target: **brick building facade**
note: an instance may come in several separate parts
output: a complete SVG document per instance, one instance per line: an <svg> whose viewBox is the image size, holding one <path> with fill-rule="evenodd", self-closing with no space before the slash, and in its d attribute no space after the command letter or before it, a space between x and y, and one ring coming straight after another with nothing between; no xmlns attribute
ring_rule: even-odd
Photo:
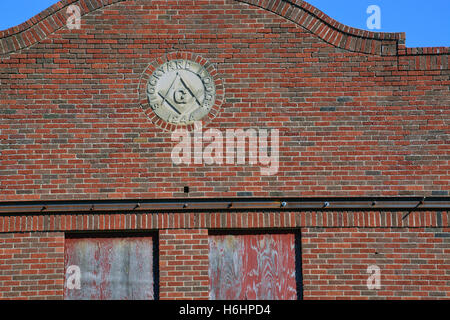
<svg viewBox="0 0 450 320"><path fill-rule="evenodd" d="M0 33L0 299L126 298L185 299L231 298L368 299L450 299L449 133L450 117L450 48L406 48L404 33L375 33L344 26L302 0L257 0L152 1L146 0L63 0L23 24ZM211 161L204 155L212 134L225 138L228 131L242 129L235 136L255 132L260 136L237 143L234 156L225 145L216 144ZM188 133L194 153L180 162L174 161L173 151L179 141L172 136L181 129ZM370 289L371 265L380 269L380 287ZM80 9L80 27L68 28L68 19L74 16L73 5ZM175 73L171 86L159 92L156 84ZM252 141L259 145L254 163L250 160ZM260 155L265 142L272 163ZM138 279L130 280L132 270L145 270ZM162 97L159 105L152 104L151 92ZM126 256L128 263L117 270L113 267ZM180 112L179 107L191 108L184 99L190 99L193 110ZM246 155L241 163L235 157L241 149ZM112 245L108 254L103 251L105 240ZM150 252L152 263L143 257ZM185 65L198 66L195 72ZM204 83L200 91L191 89ZM207 115L196 116L199 109ZM120 284L113 288L111 279Z"/></svg>

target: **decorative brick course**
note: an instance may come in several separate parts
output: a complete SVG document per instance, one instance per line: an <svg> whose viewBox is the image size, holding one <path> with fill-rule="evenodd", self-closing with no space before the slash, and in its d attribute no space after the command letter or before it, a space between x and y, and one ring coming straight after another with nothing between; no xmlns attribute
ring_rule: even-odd
<svg viewBox="0 0 450 320"><path fill-rule="evenodd" d="M81 214L74 213L19 215L0 216L0 232L11 233L11 232L62 231L93 230L97 231L108 230L143 230L174 229L237 229L270 228L327 227L325 228L346 227L369 228L373 227L426 228L442 228L450 227L450 213L446 211L414 211L405 218L409 211L315 211L285 212L271 211L255 212L229 211L227 212L146 213L109 213Z"/></svg>

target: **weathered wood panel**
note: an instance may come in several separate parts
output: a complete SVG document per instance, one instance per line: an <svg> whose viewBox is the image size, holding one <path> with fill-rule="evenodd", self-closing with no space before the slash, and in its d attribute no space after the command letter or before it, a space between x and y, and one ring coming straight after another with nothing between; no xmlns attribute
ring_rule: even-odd
<svg viewBox="0 0 450 320"><path fill-rule="evenodd" d="M72 300L141 300L154 298L153 259L153 237L129 237L127 238L80 238L66 239L65 246L65 299ZM78 285L75 272L80 271L80 280Z"/></svg>
<svg viewBox="0 0 450 320"><path fill-rule="evenodd" d="M295 259L295 234L258 234L256 235L211 235L209 243L210 250L209 254L210 298L221 300L237 299L241 300L250 299L270 300L274 299L287 300L297 298Z"/></svg>

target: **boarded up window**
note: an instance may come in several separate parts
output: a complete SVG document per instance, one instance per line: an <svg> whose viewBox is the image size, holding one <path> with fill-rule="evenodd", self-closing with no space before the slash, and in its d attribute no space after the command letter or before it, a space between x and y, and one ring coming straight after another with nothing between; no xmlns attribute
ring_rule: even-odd
<svg viewBox="0 0 450 320"><path fill-rule="evenodd" d="M226 300L233 299L241 300L250 299L259 299L282 300L297 299L295 241L295 234L254 234L250 235L210 235L209 242L210 251L209 255L210 299Z"/></svg>
<svg viewBox="0 0 450 320"><path fill-rule="evenodd" d="M145 300L154 298L154 274L153 237L94 237L92 238L68 238L65 242L65 267L66 271L64 291L65 299L74 300Z"/></svg>

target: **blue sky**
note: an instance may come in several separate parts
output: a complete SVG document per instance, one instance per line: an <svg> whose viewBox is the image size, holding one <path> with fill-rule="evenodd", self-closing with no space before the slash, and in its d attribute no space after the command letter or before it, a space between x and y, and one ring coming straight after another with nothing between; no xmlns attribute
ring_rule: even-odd
<svg viewBox="0 0 450 320"><path fill-rule="evenodd" d="M328 15L340 22L356 28L369 30L367 26L367 21L370 16L366 11L370 5L377 5L381 12L381 29L371 31L398 32L406 32L406 45L409 47L450 46L450 0L430 0L426 1L420 0L306 0L311 4L322 10ZM0 0L0 31L22 23L58 1L54 0Z"/></svg>

